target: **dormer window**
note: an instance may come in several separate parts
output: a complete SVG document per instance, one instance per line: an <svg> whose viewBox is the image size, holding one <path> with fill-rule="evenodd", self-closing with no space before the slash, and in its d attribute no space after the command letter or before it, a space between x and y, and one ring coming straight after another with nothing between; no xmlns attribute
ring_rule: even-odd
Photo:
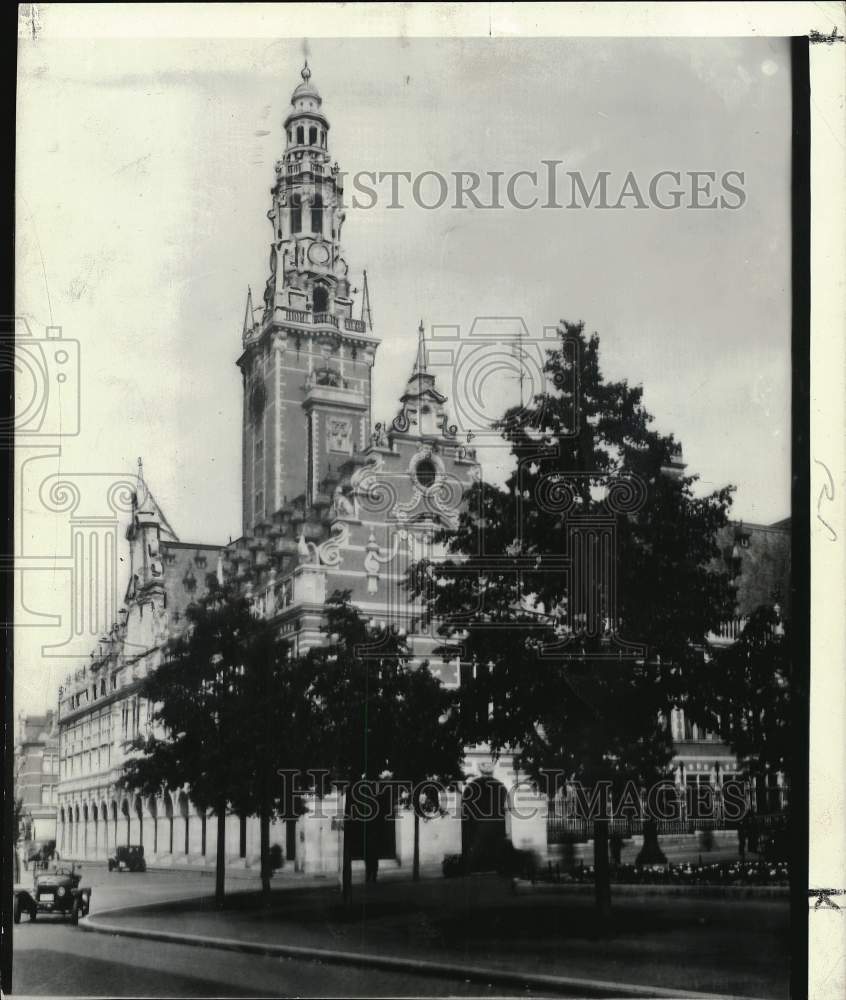
<svg viewBox="0 0 846 1000"><path fill-rule="evenodd" d="M424 404L420 411L420 418L419 425L420 433L424 435L431 435L436 433L435 415L430 405Z"/></svg>

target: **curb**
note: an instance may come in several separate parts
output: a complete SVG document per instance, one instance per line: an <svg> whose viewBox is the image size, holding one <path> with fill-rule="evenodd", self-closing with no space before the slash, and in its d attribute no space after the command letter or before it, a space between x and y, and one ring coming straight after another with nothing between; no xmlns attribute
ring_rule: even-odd
<svg viewBox="0 0 846 1000"><path fill-rule="evenodd" d="M790 886L781 886L727 885L723 886L702 884L692 885L617 883L611 882L611 896L680 896L692 898L729 899L755 899L766 900L790 898ZM553 893L592 894L595 887L590 883L567 882L552 883L539 881L532 883L527 880L516 880L512 885L513 892L518 895Z"/></svg>
<svg viewBox="0 0 846 1000"><path fill-rule="evenodd" d="M349 965L398 972L411 972L421 975L512 986L534 988L583 997L636 999L641 998L657 998L663 1000L752 1000L755 998L677 990L623 983L522 972L505 969L437 962L369 953L350 952L301 946L261 943L232 938L209 937L175 932L151 930L97 922L96 916L89 916L79 921L78 928L83 931L264 956L290 958L330 964ZM112 913L151 908L155 903L129 908L112 908L102 912Z"/></svg>

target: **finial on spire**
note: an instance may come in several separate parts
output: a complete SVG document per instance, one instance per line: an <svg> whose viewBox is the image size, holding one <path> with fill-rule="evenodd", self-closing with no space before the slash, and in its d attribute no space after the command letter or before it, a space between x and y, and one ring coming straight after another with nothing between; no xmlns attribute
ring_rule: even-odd
<svg viewBox="0 0 846 1000"><path fill-rule="evenodd" d="M254 326L254 312L251 293L251 286L248 285L248 293L245 311L243 330L244 337L251 334Z"/></svg>
<svg viewBox="0 0 846 1000"><path fill-rule="evenodd" d="M372 332L373 327L372 320L372 315L367 274L366 269L363 269L363 286L362 297L361 320L366 322L368 329Z"/></svg>
<svg viewBox="0 0 846 1000"><path fill-rule="evenodd" d="M425 330L422 317L418 329L418 347L417 356L414 367L415 371L422 374L426 372L425 337Z"/></svg>
<svg viewBox="0 0 846 1000"><path fill-rule="evenodd" d="M142 459L139 455L137 459L137 481L136 488L132 496L133 507L137 509L141 506L141 497L146 491L146 486L144 482L143 465Z"/></svg>
<svg viewBox="0 0 846 1000"><path fill-rule="evenodd" d="M301 73L302 78L307 84L311 76L311 71L308 65L307 57L304 58L304 65Z"/></svg>

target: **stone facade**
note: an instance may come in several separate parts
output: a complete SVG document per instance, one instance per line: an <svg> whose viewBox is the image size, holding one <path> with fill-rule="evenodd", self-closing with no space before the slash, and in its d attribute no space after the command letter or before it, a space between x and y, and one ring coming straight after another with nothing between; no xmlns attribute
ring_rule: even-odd
<svg viewBox="0 0 846 1000"><path fill-rule="evenodd" d="M243 536L225 547L179 542L140 474L128 532L131 572L124 610L89 662L65 683L59 698L60 737L59 838L62 856L103 859L120 843L143 844L149 863L214 865L215 823L195 810L187 787L166 790L148 799L116 792L126 742L150 726L150 708L137 695L141 680L159 664L164 640L183 627L185 608L204 593L209 572L235 581L252 600L256 611L302 652L320 642L325 600L336 590L350 590L353 603L369 618L405 628L415 662L428 659L437 640L420 627L419 612L402 587L407 568L423 556L438 558L434 533L455 523L463 491L480 473L475 454L450 423L447 401L429 370L424 327L419 325L417 357L390 425L371 424L371 377L380 340L373 334L366 280L358 319L340 241L343 222L341 172L329 158L329 123L306 66L284 125L286 146L272 190L270 264L262 302L257 308L248 292L238 365L243 379ZM445 796L443 816L421 824L421 862L439 865L445 855L461 853L469 832L461 801L473 784L498 801L497 833L519 847L547 854L547 805L514 769L511 754L494 759L485 746L467 748L465 789ZM314 814L274 824L270 837L299 871L335 873L341 860L340 803L324 800L321 819ZM685 782L707 757L710 776L718 760L728 769L731 754L705 734L688 739L683 719L672 720L679 736L679 780ZM258 859L258 822L253 816L227 818L227 863L252 866ZM402 810L394 819L383 857L401 865L411 865L414 818ZM458 664L433 658L431 666L447 686L460 683Z"/></svg>

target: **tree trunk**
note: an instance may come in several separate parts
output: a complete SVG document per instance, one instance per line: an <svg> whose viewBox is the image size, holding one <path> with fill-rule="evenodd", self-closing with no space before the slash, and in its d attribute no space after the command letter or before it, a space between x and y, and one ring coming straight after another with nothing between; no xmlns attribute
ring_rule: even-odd
<svg viewBox="0 0 846 1000"><path fill-rule="evenodd" d="M216 867L215 876L215 905L219 908L224 907L225 897L225 859L226 809L226 799L221 799L216 808L217 819Z"/></svg>
<svg viewBox="0 0 846 1000"><path fill-rule="evenodd" d="M655 819L648 819L643 822L643 844L635 862L637 866L652 864L666 864L667 860L659 845L657 825Z"/></svg>
<svg viewBox="0 0 846 1000"><path fill-rule="evenodd" d="M270 816L266 799L262 806L260 817L260 852L262 904L266 907L270 905L271 897L271 875L269 851L270 847Z"/></svg>
<svg viewBox="0 0 846 1000"><path fill-rule="evenodd" d="M417 806L414 807L414 827L413 850L413 862L412 877L415 882L420 880L420 853L419 849L420 829L420 818Z"/></svg>
<svg viewBox="0 0 846 1000"><path fill-rule="evenodd" d="M597 909L601 924L605 924L610 917L611 901L609 853L609 821L605 819L595 819L594 824L594 861L595 883L595 897Z"/></svg>
<svg viewBox="0 0 846 1000"><path fill-rule="evenodd" d="M344 806L342 858L342 901L345 909L350 909L352 905L352 845L350 835L352 820L351 816L352 802L349 785L345 793Z"/></svg>
<svg viewBox="0 0 846 1000"><path fill-rule="evenodd" d="M263 669L264 731L264 749L261 762L261 795L259 819L260 823L260 861L262 906L270 907L271 895L270 841L271 789L270 785L272 768L270 762L272 758L270 710L271 706L269 673L271 668L270 658L266 657Z"/></svg>

